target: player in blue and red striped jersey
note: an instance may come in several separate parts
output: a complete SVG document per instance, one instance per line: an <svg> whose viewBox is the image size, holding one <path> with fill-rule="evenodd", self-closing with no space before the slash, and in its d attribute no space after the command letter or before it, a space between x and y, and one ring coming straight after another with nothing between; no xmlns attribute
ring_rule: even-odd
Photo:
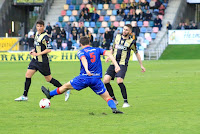
<svg viewBox="0 0 200 134"><path fill-rule="evenodd" d="M116 109L116 106L113 100L110 96L103 83L101 80L102 76L102 66L100 58L101 55L104 55L109 57L113 63L115 67L115 71L118 72L120 71L120 68L116 61L110 52L107 52L106 50L99 48L94 48L89 46L89 41L88 37L84 36L80 38L80 42L81 46L83 49L79 51L78 50L78 55L81 64L80 75L76 77L67 83L60 87L52 91L47 90L43 85L42 88L41 88L43 92L47 97L49 99L54 96L57 95L64 93L67 90L74 89L79 91L87 87L90 87L96 94L101 96L105 101L107 101L108 106L112 109L112 112L116 114L119 113L124 113Z"/></svg>

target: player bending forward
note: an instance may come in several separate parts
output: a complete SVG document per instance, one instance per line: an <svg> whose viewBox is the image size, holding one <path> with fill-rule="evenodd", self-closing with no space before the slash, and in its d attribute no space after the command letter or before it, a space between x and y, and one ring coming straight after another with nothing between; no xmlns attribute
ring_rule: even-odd
<svg viewBox="0 0 200 134"><path fill-rule="evenodd" d="M99 48L94 48L89 46L89 41L88 37L84 36L80 38L80 42L81 46L83 49L78 52L78 56L80 60L81 64L80 75L76 77L67 83L60 87L52 91L47 90L43 85L41 89L48 99L50 99L54 96L57 95L64 93L65 91L70 89L74 89L79 91L87 87L90 87L96 94L101 96L105 101L107 101L108 106L111 108L113 113L117 114L122 112L116 109L116 106L113 100L110 96L105 87L104 86L103 82L101 81L102 75L102 66L100 58L100 55L105 55L109 57L113 63L115 67L115 71L116 73L120 71L120 68L116 61L110 52L107 52L106 50Z"/></svg>

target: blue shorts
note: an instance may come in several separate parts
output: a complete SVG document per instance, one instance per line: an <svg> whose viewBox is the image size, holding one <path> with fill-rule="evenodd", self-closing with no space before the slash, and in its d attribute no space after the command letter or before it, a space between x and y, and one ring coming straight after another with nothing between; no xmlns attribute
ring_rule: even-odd
<svg viewBox="0 0 200 134"><path fill-rule="evenodd" d="M96 78L92 77L91 78L80 76L78 76L76 77L70 81L71 84L73 88L79 91L87 87L89 87L98 95L99 95L103 94L106 90L106 89L103 83L100 78Z"/></svg>

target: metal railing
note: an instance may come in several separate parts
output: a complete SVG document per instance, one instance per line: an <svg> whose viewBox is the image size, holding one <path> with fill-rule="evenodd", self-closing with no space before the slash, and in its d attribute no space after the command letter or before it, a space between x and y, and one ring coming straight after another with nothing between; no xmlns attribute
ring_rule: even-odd
<svg viewBox="0 0 200 134"><path fill-rule="evenodd" d="M156 48L148 49L150 50L145 50L145 53L148 54L147 56L149 61L150 60L153 59L158 60L168 45L168 39L167 34L168 36L167 32L168 34L167 30L159 41L156 46Z"/></svg>

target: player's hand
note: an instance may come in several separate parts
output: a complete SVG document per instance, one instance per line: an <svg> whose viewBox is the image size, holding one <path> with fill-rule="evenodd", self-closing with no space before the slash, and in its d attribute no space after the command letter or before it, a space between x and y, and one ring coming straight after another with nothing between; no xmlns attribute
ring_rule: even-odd
<svg viewBox="0 0 200 134"><path fill-rule="evenodd" d="M105 62L109 62L110 58L108 56L105 61Z"/></svg>
<svg viewBox="0 0 200 134"><path fill-rule="evenodd" d="M34 52L36 51L33 49L32 49L29 54L33 53Z"/></svg>
<svg viewBox="0 0 200 134"><path fill-rule="evenodd" d="M119 66L115 67L115 72L117 73L121 70Z"/></svg>
<svg viewBox="0 0 200 134"><path fill-rule="evenodd" d="M142 71L140 72L145 72L146 70L142 65L141 67Z"/></svg>
<svg viewBox="0 0 200 134"><path fill-rule="evenodd" d="M88 76L92 76L93 75L89 70L87 71L86 72Z"/></svg>
<svg viewBox="0 0 200 134"><path fill-rule="evenodd" d="M34 56L38 56L38 53L34 52L31 52L33 53L29 53Z"/></svg>

